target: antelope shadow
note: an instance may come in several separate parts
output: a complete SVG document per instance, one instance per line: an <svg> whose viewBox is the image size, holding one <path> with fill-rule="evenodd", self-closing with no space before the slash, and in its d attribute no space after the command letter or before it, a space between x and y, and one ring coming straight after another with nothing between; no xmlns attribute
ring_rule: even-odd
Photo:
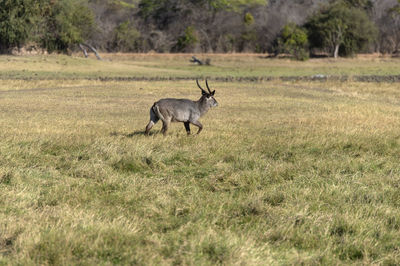
<svg viewBox="0 0 400 266"><path fill-rule="evenodd" d="M110 136L121 136L125 137L130 138L137 136L144 136L145 134L146 133L142 130L143 131L136 131L129 133L122 132L118 132L114 131L110 133ZM156 132L151 132L150 135L154 135L161 132L154 131Z"/></svg>

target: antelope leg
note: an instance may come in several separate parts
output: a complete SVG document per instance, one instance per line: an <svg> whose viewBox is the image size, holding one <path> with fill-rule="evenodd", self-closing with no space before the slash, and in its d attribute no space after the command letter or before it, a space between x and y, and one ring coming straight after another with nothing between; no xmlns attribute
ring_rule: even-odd
<svg viewBox="0 0 400 266"><path fill-rule="evenodd" d="M202 131L203 127L203 125L198 121L195 121L191 122L191 123L199 128L198 132L196 133L198 134Z"/></svg>
<svg viewBox="0 0 400 266"><path fill-rule="evenodd" d="M188 122L184 122L184 124L187 134L190 135L190 123Z"/></svg>

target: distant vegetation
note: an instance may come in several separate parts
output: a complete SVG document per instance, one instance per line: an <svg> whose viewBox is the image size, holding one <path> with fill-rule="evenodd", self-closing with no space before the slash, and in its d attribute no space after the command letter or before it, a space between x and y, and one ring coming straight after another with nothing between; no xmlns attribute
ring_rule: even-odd
<svg viewBox="0 0 400 266"><path fill-rule="evenodd" d="M310 55L351 56L357 53L394 53L398 52L400 41L400 2L396 0L312 0L306 1L258 0L106 0L3 0L0 3L0 52L9 53L14 49L25 48L53 52L69 53L79 49L79 44L86 43L104 52L147 52L151 51L163 53L172 52L247 52L285 54L301 60L307 59Z"/></svg>

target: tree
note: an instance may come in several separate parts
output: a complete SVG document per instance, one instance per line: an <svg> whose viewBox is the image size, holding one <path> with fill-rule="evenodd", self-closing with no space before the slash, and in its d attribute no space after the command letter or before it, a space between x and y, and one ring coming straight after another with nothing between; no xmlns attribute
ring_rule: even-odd
<svg viewBox="0 0 400 266"><path fill-rule="evenodd" d="M0 0L0 51L6 51L15 47L19 48L29 42L34 43L50 51L61 51L65 52L73 46L91 38L95 28L94 16L87 4L87 0Z"/></svg>
<svg viewBox="0 0 400 266"><path fill-rule="evenodd" d="M310 17L305 25L309 33L309 39L311 48L319 48L326 49L331 53L333 57L337 58L341 50L342 55L349 56L361 50L376 38L376 28L367 15L365 11L354 7L349 7L347 3L343 1L337 1L325 7Z"/></svg>
<svg viewBox="0 0 400 266"><path fill-rule="evenodd" d="M303 25L308 17L314 12L319 9L322 3L326 4L329 0L293 0L289 1L285 0L270 0L267 7L260 8L256 9L253 13L256 21L257 41L260 51L265 52L267 51L272 53L276 52L276 41L283 27L288 23L292 22L298 25Z"/></svg>
<svg viewBox="0 0 400 266"><path fill-rule="evenodd" d="M130 21L126 21L118 25L114 30L114 35L112 41L111 48L114 50L118 50L124 52L138 52L140 49L140 33L134 26Z"/></svg>
<svg viewBox="0 0 400 266"><path fill-rule="evenodd" d="M56 51L66 52L72 47L89 39L95 30L95 25L94 16L92 12L85 1L81 0L54 0L48 2L47 8L43 12L43 28L38 40L44 48L46 48L49 52Z"/></svg>
<svg viewBox="0 0 400 266"><path fill-rule="evenodd" d="M307 34L306 30L300 27L293 23L287 23L283 28L277 41L277 53L286 53L292 55L295 59L300 60L304 60L308 59L308 41Z"/></svg>
<svg viewBox="0 0 400 266"><path fill-rule="evenodd" d="M242 32L240 36L238 37L236 42L237 44L237 49L239 52L248 51L254 51L255 49L257 38L257 34L255 26L255 21L254 17L250 12L246 12L244 16L241 24L238 28L238 29L242 28Z"/></svg>
<svg viewBox="0 0 400 266"><path fill-rule="evenodd" d="M192 26L188 26L185 30L183 35L178 38L177 43L174 50L178 51L179 52L183 52L189 48L190 48L198 42L198 40L196 36L196 32L194 27Z"/></svg>
<svg viewBox="0 0 400 266"><path fill-rule="evenodd" d="M25 0L0 0L0 51L7 51L12 48L16 47L20 48L30 38L35 22L41 1Z"/></svg>
<svg viewBox="0 0 400 266"><path fill-rule="evenodd" d="M385 53L395 53L399 52L400 48L400 0L397 0L397 4L393 5L389 8L386 8L385 12L381 16L378 21L379 29L379 47L380 52Z"/></svg>
<svg viewBox="0 0 400 266"><path fill-rule="evenodd" d="M173 22L176 18L180 16L181 11L183 10L182 1L164 0L141 0L138 6L139 11L138 14L147 22L151 22L155 24L158 28L162 30L168 28L169 24Z"/></svg>
<svg viewBox="0 0 400 266"><path fill-rule="evenodd" d="M140 0L138 7L138 16L145 22L141 24L140 30L143 34L143 37L148 39L148 43L153 47L150 48L162 47L163 50L166 49L165 45L160 45L158 40L162 40L169 46L169 50L183 50L182 46L176 45L177 43L182 44L186 28L190 25L196 29L197 44L186 46L185 51L190 51L194 49L202 49L202 51L211 52L217 50L221 47L225 51L225 40L232 40L232 36L238 45L245 44L250 36L253 44L255 39L249 35L255 35L247 31L243 35L244 30L243 15L253 8L266 5L267 0L189 0ZM229 46L226 50L231 50ZM151 38L155 35L157 38ZM158 38L160 36L164 38Z"/></svg>
<svg viewBox="0 0 400 266"><path fill-rule="evenodd" d="M88 0L88 5L95 19L96 30L90 35L90 41L100 49L106 50L111 52L114 51L119 51L118 45L117 47L115 41L119 42L116 38L116 32L120 32L123 23L128 22L129 26L128 28L134 27L142 37L139 23L140 19L137 13L137 4L138 0ZM140 49L143 50L143 42L140 42Z"/></svg>
<svg viewBox="0 0 400 266"><path fill-rule="evenodd" d="M396 1L398 2L398 4L394 6L394 7L390 9L390 12L392 12L400 14L400 0Z"/></svg>

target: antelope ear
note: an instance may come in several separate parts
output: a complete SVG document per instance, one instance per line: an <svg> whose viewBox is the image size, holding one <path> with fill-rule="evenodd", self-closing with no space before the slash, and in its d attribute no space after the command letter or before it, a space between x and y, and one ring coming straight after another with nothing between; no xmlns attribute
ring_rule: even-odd
<svg viewBox="0 0 400 266"><path fill-rule="evenodd" d="M205 96L209 94L203 90L202 91L202 95L206 95Z"/></svg>
<svg viewBox="0 0 400 266"><path fill-rule="evenodd" d="M212 97L213 95L214 97L215 91L214 89L211 93Z"/></svg>

